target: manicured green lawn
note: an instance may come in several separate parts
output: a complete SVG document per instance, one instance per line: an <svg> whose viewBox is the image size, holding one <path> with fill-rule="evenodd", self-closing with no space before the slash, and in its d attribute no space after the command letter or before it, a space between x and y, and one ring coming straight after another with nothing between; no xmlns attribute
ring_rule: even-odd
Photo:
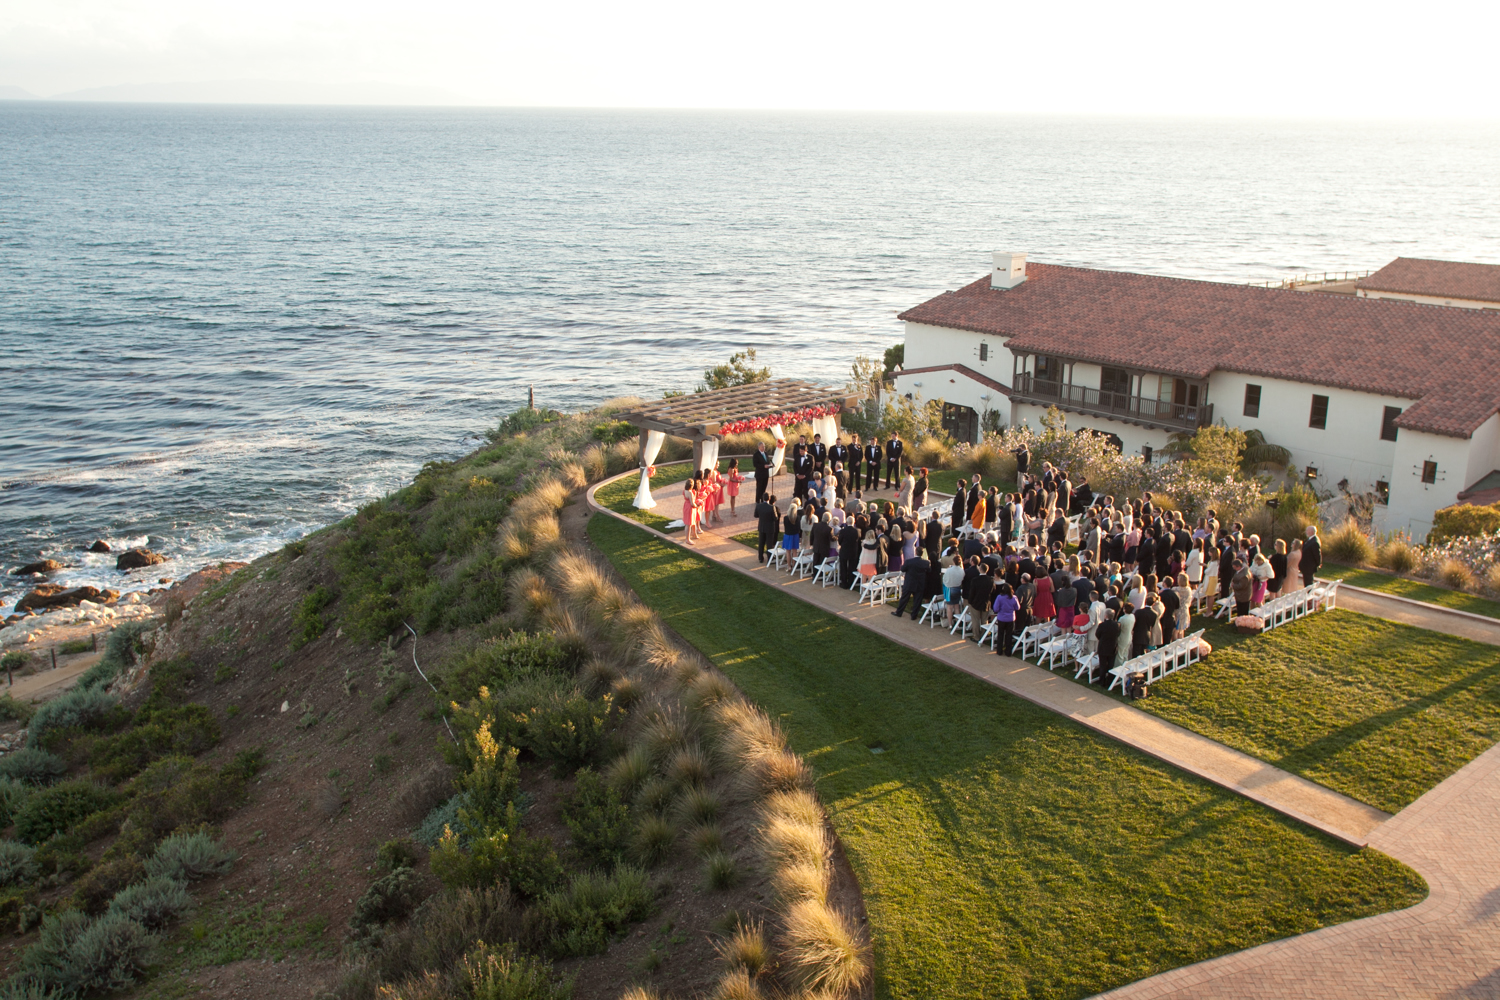
<svg viewBox="0 0 1500 1000"><path fill-rule="evenodd" d="M961 474L958 470L931 470L929 474L929 490L952 495L956 490L956 483Z"/></svg>
<svg viewBox="0 0 1500 1000"><path fill-rule="evenodd" d="M658 500L658 506L651 510L641 510L634 507L633 503L639 484L639 475L629 475L597 489L596 498L600 505L663 532L681 531L682 527L667 529L667 523L681 518L681 503L676 497L667 501ZM677 464L657 467L656 473L651 480L653 490L665 485L682 482L692 471L692 462L683 462Z"/></svg>
<svg viewBox="0 0 1500 1000"><path fill-rule="evenodd" d="M1256 637L1239 636L1220 626L1205 636L1216 648L1211 657L1152 686L1152 697L1136 705L1178 724L1387 811L1398 811L1500 739L1500 648L1342 610L1320 613Z"/></svg>
<svg viewBox="0 0 1500 1000"><path fill-rule="evenodd" d="M1374 850L1354 850L1262 807L1124 747L1018 698L607 516L595 515L588 531L640 596L783 725L794 748L808 758L865 894L876 948L878 998L1076 998L1254 944L1418 902L1427 892L1419 875Z"/></svg>
<svg viewBox="0 0 1500 1000"><path fill-rule="evenodd" d="M759 542L759 536L757 531L750 531L732 536L732 540L753 548L758 548Z"/></svg>
<svg viewBox="0 0 1500 1000"><path fill-rule="evenodd" d="M1319 568L1318 576L1341 579L1351 585L1493 618L1500 618L1500 602L1435 586L1377 570L1326 563Z"/></svg>

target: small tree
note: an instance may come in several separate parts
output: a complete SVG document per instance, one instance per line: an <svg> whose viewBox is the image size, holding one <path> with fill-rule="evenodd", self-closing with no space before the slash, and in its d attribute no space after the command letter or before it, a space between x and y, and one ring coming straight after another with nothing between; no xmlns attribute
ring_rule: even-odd
<svg viewBox="0 0 1500 1000"><path fill-rule="evenodd" d="M704 381L699 384L696 391L701 392L768 381L771 376L770 367L753 368L757 353L754 348L748 348L744 351L733 353L728 362L704 370Z"/></svg>
<svg viewBox="0 0 1500 1000"><path fill-rule="evenodd" d="M1240 457L1245 447L1245 432L1223 425L1200 427L1192 437L1190 448L1192 456L1189 460L1190 467L1196 474L1209 479L1220 480L1233 476L1240 468Z"/></svg>
<svg viewBox="0 0 1500 1000"><path fill-rule="evenodd" d="M899 343L886 349L883 355L884 370L882 376L883 380L890 380L896 368L904 365L904 343Z"/></svg>

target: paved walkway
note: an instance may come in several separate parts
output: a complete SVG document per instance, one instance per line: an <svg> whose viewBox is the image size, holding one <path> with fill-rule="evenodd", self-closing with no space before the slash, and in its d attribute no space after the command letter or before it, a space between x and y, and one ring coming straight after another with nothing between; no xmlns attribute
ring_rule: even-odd
<svg viewBox="0 0 1500 1000"><path fill-rule="evenodd" d="M857 605L855 594L836 587L825 588L757 564L755 551L729 537L754 528L746 512L705 534L693 550L839 617L867 627L898 643L932 657L1196 775L1234 791L1347 842L1363 847L1388 814L1135 708L1071 678L951 637L946 630L892 617L891 606ZM665 487L655 495L664 508L675 487ZM681 535L657 535L676 544L682 544Z"/></svg>
<svg viewBox="0 0 1500 1000"><path fill-rule="evenodd" d="M1497 745L1375 830L1369 844L1415 869L1427 880L1431 895L1415 907L1339 925L1168 972L1104 994L1111 1000L1239 1000L1307 998L1469 998L1491 1000L1500 995L1500 749Z"/></svg>
<svg viewBox="0 0 1500 1000"><path fill-rule="evenodd" d="M1361 613L1493 645L1500 645L1500 621L1470 614L1465 614L1423 602L1398 598L1371 590L1342 584L1338 590L1337 606Z"/></svg>

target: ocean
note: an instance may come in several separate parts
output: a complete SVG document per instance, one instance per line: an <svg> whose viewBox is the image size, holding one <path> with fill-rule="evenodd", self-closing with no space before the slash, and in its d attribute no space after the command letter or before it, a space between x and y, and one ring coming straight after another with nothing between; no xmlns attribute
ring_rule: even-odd
<svg viewBox="0 0 1500 1000"><path fill-rule="evenodd" d="M1376 269L1399 254L1500 263L1500 124L1059 118L825 113L185 106L0 102L0 340L6 375L0 397L0 562L7 568L48 555L69 564L57 580L137 590L219 559L249 559L339 518L406 481L425 461L461 455L534 388L538 404L563 409L694 385L704 368L747 346L776 374L841 384L856 354L876 356L901 337L897 311L986 274L992 249L1026 250L1033 260L1237 282L1276 280L1294 273ZM97 539L161 550L172 561L128 577L79 548ZM18 580L0 581L0 611L24 592Z"/></svg>

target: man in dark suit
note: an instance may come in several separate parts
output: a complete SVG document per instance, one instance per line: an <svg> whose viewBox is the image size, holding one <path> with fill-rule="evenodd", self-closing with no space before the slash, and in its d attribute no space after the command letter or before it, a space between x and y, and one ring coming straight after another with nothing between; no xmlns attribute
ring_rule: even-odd
<svg viewBox="0 0 1500 1000"><path fill-rule="evenodd" d="M832 464L832 476L834 481L835 499L846 500L848 493L848 483L847 474L843 468L842 462L834 460Z"/></svg>
<svg viewBox="0 0 1500 1000"><path fill-rule="evenodd" d="M923 546L931 563L937 565L943 536L943 528L939 517L935 514L926 522Z"/></svg>
<svg viewBox="0 0 1500 1000"><path fill-rule="evenodd" d="M836 468L841 465L847 469L848 463L848 449L839 438L835 438L834 442L828 449L828 459L832 467Z"/></svg>
<svg viewBox="0 0 1500 1000"><path fill-rule="evenodd" d="M903 441L893 433L885 448L886 467L885 488L889 489L900 479L900 463L904 448Z"/></svg>
<svg viewBox="0 0 1500 1000"><path fill-rule="evenodd" d="M757 450L752 456L756 489L755 499L757 504L765 498L770 477L771 467L771 456L766 453L766 446L763 441L757 444Z"/></svg>
<svg viewBox="0 0 1500 1000"><path fill-rule="evenodd" d="M861 534L851 518L840 529L836 537L839 547L839 570L838 585L849 589L858 575L857 570L859 557L861 552Z"/></svg>
<svg viewBox="0 0 1500 1000"><path fill-rule="evenodd" d="M915 558L907 560L903 563L903 584L901 596L893 616L900 617L909 599L911 603L911 616L914 621L919 619L924 597L927 589L927 580L930 564L923 554L918 554Z"/></svg>
<svg viewBox="0 0 1500 1000"><path fill-rule="evenodd" d="M794 497L800 500L806 500L809 479L814 470L812 457L806 453L804 445L798 444L792 460L792 469L794 477Z"/></svg>
<svg viewBox="0 0 1500 1000"><path fill-rule="evenodd" d="M1017 491L1024 490L1026 477L1029 469L1030 451L1023 443L1014 453L1017 461Z"/></svg>
<svg viewBox="0 0 1500 1000"><path fill-rule="evenodd" d="M865 489L874 489L879 485L880 466L884 453L879 441L873 438L865 448L864 455L867 467Z"/></svg>
<svg viewBox="0 0 1500 1000"><path fill-rule="evenodd" d="M1303 579L1304 587L1312 586L1317 570L1322 566L1321 551L1321 543L1316 525L1309 525L1306 532L1307 537L1303 547L1299 568Z"/></svg>
<svg viewBox="0 0 1500 1000"><path fill-rule="evenodd" d="M965 518L966 522L972 518L981 498L984 494L981 484L981 478L979 474L975 474L971 484L966 502Z"/></svg>
<svg viewBox="0 0 1500 1000"><path fill-rule="evenodd" d="M1099 661L1096 673L1090 677L1091 683L1096 675L1102 684L1108 685L1110 678L1109 672L1115 665L1120 628L1115 618L1115 612L1107 609L1105 617L1096 628L1097 650Z"/></svg>
<svg viewBox="0 0 1500 1000"><path fill-rule="evenodd" d="M825 469L828 453L827 445L822 442L820 434L815 434L809 451L816 472L820 473Z"/></svg>
<svg viewBox="0 0 1500 1000"><path fill-rule="evenodd" d="M781 514L776 504L776 496L767 494L757 500L754 512L758 526L758 562L764 563L767 551L775 546L778 537Z"/></svg>
<svg viewBox="0 0 1500 1000"><path fill-rule="evenodd" d="M956 535L966 522L967 502L967 482L961 479L957 483L956 490L952 500L951 515L951 531Z"/></svg>
<svg viewBox="0 0 1500 1000"><path fill-rule="evenodd" d="M848 484L851 491L861 487L861 470L864 454L858 434L853 434L846 455L846 468L849 475Z"/></svg>

